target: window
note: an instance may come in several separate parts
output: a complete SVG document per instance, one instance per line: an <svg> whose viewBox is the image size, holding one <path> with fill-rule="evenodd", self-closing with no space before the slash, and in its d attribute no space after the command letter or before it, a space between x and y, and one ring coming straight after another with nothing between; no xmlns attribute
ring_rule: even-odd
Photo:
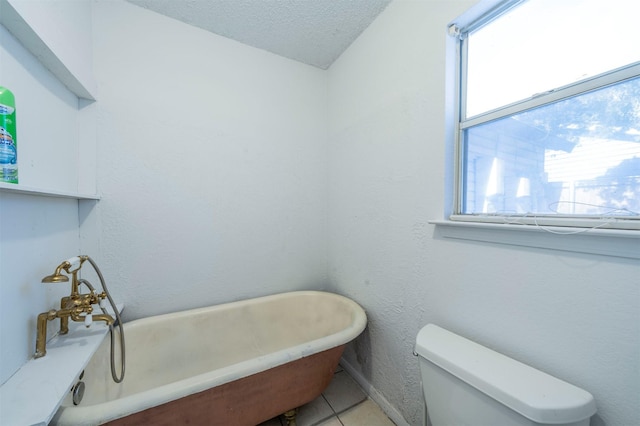
<svg viewBox="0 0 640 426"><path fill-rule="evenodd" d="M455 197L452 220L595 228L640 229L640 61L636 17L640 15L640 3L636 0L527 0L494 2L494 8L463 23L453 23L448 31L458 38L458 91L459 95Z"/></svg>

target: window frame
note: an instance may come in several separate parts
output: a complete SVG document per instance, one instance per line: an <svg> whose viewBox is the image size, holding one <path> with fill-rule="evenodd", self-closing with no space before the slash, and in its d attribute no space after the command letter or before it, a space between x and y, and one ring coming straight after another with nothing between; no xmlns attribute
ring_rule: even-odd
<svg viewBox="0 0 640 426"><path fill-rule="evenodd" d="M463 155L461 120L463 99L460 82L462 77L461 50L463 46L458 35L482 25L526 0L482 0L453 21L447 27L445 92L447 97L446 110L447 172L445 182L445 205L444 219L428 221L436 226L435 237L486 242L609 256L631 259L640 259L640 226L636 229L602 229L603 221L593 217L581 218L577 216L564 217L559 215L552 217L513 217L483 214L461 214ZM609 79L608 85L627 79L629 75L640 72L640 62L576 83L570 84L516 103L521 104L527 101L529 109L545 103L550 99L558 100L601 87L603 78ZM511 108L512 104L470 118L478 120ZM630 221L639 225L640 221Z"/></svg>
<svg viewBox="0 0 640 426"><path fill-rule="evenodd" d="M584 94L635 78L640 77L640 61L573 83L546 91L518 101L469 117L464 116L466 109L466 96L468 49L468 39L467 34L483 26L527 0L502 0L504 1L481 2L481 6L496 3L478 16L472 16L461 24L457 22L448 25L448 35L455 37L456 49L456 86L457 100L455 121L454 162L454 188L452 212L449 220L556 227L576 227L584 230L605 228L607 229L640 230L640 216L606 216L581 215L515 214L481 213L463 213L464 179L464 131L469 128L567 99Z"/></svg>

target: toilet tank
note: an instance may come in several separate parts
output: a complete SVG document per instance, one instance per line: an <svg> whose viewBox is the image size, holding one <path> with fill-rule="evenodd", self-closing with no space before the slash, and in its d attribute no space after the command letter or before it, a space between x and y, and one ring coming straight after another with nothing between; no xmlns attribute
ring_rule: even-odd
<svg viewBox="0 0 640 426"><path fill-rule="evenodd" d="M421 328L416 341L416 352L419 357L424 393L429 418L432 426L467 425L479 426L518 425L555 425L588 426L590 417L596 412L595 400L590 393L577 387L448 331L433 324Z"/></svg>

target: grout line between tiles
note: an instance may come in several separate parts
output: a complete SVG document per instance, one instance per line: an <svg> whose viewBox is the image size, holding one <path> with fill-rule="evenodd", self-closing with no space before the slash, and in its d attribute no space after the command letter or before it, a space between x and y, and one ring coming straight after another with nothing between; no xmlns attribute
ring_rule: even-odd
<svg viewBox="0 0 640 426"><path fill-rule="evenodd" d="M321 396L325 402L330 408L332 412L332 414L317 421L312 424L311 426L316 426L333 418L337 418L337 414L329 402L324 395L325 394L321 394ZM338 418L338 420L342 425L342 423Z"/></svg>
<svg viewBox="0 0 640 426"><path fill-rule="evenodd" d="M367 397L363 400L343 409L337 412L322 393L321 396L330 408L332 412L332 414L313 423L311 426L316 426L322 424L322 423L334 418L341 424L339 425L345 426L339 416L344 413L353 408L361 404L369 398Z"/></svg>
<svg viewBox="0 0 640 426"><path fill-rule="evenodd" d="M356 407L360 405L370 398L368 398L368 397L363 400L351 406L345 408L338 412L334 412L336 416L339 416Z"/></svg>

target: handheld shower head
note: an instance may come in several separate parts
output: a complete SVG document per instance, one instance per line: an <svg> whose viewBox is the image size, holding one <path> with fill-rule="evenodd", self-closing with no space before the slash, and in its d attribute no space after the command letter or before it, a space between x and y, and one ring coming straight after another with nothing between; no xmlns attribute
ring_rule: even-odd
<svg viewBox="0 0 640 426"><path fill-rule="evenodd" d="M55 272L51 275L46 276L42 279L41 283L53 283L68 282L69 280L68 276L62 274L62 270L71 266L70 262L65 261L56 268Z"/></svg>
<svg viewBox="0 0 640 426"><path fill-rule="evenodd" d="M69 278L65 275L62 274L63 269L67 274L72 274L78 271L81 267L83 263L87 260L87 256L81 256L75 256L63 262L56 268L55 272L51 275L46 276L42 279L42 283L51 283L68 282Z"/></svg>

